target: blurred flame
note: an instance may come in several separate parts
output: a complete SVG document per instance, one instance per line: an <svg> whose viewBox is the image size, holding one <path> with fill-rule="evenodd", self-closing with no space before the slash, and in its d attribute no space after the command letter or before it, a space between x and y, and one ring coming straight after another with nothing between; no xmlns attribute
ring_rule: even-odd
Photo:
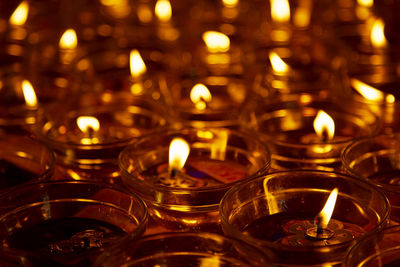
<svg viewBox="0 0 400 267"><path fill-rule="evenodd" d="M184 166L189 154L190 150L189 144L183 139L181 138L174 138L171 142L169 148L169 167L170 171L174 170L177 171L181 170Z"/></svg>
<svg viewBox="0 0 400 267"><path fill-rule="evenodd" d="M357 0L357 2L360 6L367 7L372 7L374 3L374 1L372 0Z"/></svg>
<svg viewBox="0 0 400 267"><path fill-rule="evenodd" d="M367 84L356 79L351 79L351 83L352 87L366 99L371 101L380 102L384 101L385 98L384 93L377 89ZM391 103L395 102L395 98L393 94L388 94L386 97L386 101L390 103Z"/></svg>
<svg viewBox="0 0 400 267"><path fill-rule="evenodd" d="M324 139L324 133L328 134L327 135L326 137L328 141L333 139L335 131L335 124L333 119L325 112L321 110L319 110L319 111L313 122L314 129L317 135L322 139Z"/></svg>
<svg viewBox="0 0 400 267"><path fill-rule="evenodd" d="M223 5L227 7L236 7L238 5L239 1L240 0L222 0Z"/></svg>
<svg viewBox="0 0 400 267"><path fill-rule="evenodd" d="M92 116L79 116L76 120L78 126L81 131L85 133L89 132L90 130L91 129L95 131L98 131L100 128L100 124L97 118Z"/></svg>
<svg viewBox="0 0 400 267"><path fill-rule="evenodd" d="M203 84L199 83L195 85L194 85L192 89L191 88L190 97L191 101L195 104L196 109L203 110L206 108L206 102L210 102L212 100L212 96L210 92L206 86Z"/></svg>
<svg viewBox="0 0 400 267"><path fill-rule="evenodd" d="M71 29L67 29L63 34L60 39L59 43L59 47L62 49L75 49L77 46L78 41L77 40L77 36L75 30Z"/></svg>
<svg viewBox="0 0 400 267"><path fill-rule="evenodd" d="M269 55L269 57L273 70L280 73L284 73L288 72L289 68L289 67L279 56L276 52L270 52Z"/></svg>
<svg viewBox="0 0 400 267"><path fill-rule="evenodd" d="M38 106L37 105L37 98L33 87L31 83L27 80L23 80L22 83L22 88L25 101L27 106L34 107Z"/></svg>
<svg viewBox="0 0 400 267"><path fill-rule="evenodd" d="M325 205L317 217L321 220L318 223L318 227L323 228L327 228L329 222L331 218L335 205L338 193L338 189L336 188L334 188L331 192L329 196Z"/></svg>
<svg viewBox="0 0 400 267"><path fill-rule="evenodd" d="M312 7L312 1L310 0L299 0L299 5L296 9L293 16L293 22L295 26L300 27L305 27L309 26L311 17Z"/></svg>
<svg viewBox="0 0 400 267"><path fill-rule="evenodd" d="M134 77L135 78L140 76L146 72L147 70L146 66L138 50L134 49L130 51L130 72L133 78Z"/></svg>
<svg viewBox="0 0 400 267"><path fill-rule="evenodd" d="M156 2L155 9L155 13L159 20L163 21L164 22L170 21L172 14L172 10L170 2L167 0L159 0Z"/></svg>
<svg viewBox="0 0 400 267"><path fill-rule="evenodd" d="M230 46L230 40L228 36L222 33L214 31L208 31L204 33L203 33L202 37L207 46L208 50L213 53L220 52L226 52L229 50Z"/></svg>
<svg viewBox="0 0 400 267"><path fill-rule="evenodd" d="M22 1L14 11L11 16L9 20L10 24L17 26L19 26L24 25L27 19L29 11L29 6L27 2L28 1Z"/></svg>
<svg viewBox="0 0 400 267"><path fill-rule="evenodd" d="M370 37L370 40L373 47L380 48L386 47L387 43L384 33L384 23L382 19L376 19L372 26Z"/></svg>
<svg viewBox="0 0 400 267"><path fill-rule="evenodd" d="M290 18L290 8L288 0L271 0L271 16L273 21L276 22L280 23L289 22Z"/></svg>

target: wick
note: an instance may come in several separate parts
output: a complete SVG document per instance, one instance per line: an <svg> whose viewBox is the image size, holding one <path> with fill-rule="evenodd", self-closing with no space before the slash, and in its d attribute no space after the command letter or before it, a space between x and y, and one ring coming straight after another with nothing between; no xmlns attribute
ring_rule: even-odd
<svg viewBox="0 0 400 267"><path fill-rule="evenodd" d="M329 227L324 228L321 223L322 221L321 217L320 216L316 216L314 219L314 225L316 226L307 229L305 234L306 238L313 240L327 240L331 238L335 235L334 231L328 228Z"/></svg>
<svg viewBox="0 0 400 267"><path fill-rule="evenodd" d="M179 173L179 170L178 170L174 168L172 168L170 172L170 177L173 178Z"/></svg>
<svg viewBox="0 0 400 267"><path fill-rule="evenodd" d="M322 138L321 138L323 143L326 143L328 140L328 135L329 137L328 132L324 127L324 130L322 132Z"/></svg>

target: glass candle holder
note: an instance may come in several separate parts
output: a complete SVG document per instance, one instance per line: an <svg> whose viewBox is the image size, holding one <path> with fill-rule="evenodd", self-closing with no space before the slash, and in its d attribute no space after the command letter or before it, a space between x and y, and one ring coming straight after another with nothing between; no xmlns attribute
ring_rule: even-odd
<svg viewBox="0 0 400 267"><path fill-rule="evenodd" d="M350 267L357 266L361 267L376 266L380 266L384 267L389 266L397 266L399 263L399 242L400 226L396 225L385 228L381 231L374 234L368 235L358 241L347 253L343 266Z"/></svg>
<svg viewBox="0 0 400 267"><path fill-rule="evenodd" d="M47 109L42 112L36 131L38 138L46 143L55 151L59 178L71 178L77 180L86 179L107 181L111 183L119 182L118 155L122 149L137 138L156 131L161 131L166 127L167 121L164 115L162 107L156 103L139 97L135 97L130 94L118 94L104 93L99 96L87 95L83 96L75 106L58 106L53 109ZM78 124L80 119L89 119L88 124L84 126Z"/></svg>
<svg viewBox="0 0 400 267"><path fill-rule="evenodd" d="M239 124L239 115L242 109L249 98L248 85L247 81L242 78L231 76L206 76L208 77L186 78L173 82L170 87L169 94L166 98L170 103L167 102L171 108L171 112L174 116L176 121L176 127L181 127L206 128L221 127L238 128Z"/></svg>
<svg viewBox="0 0 400 267"><path fill-rule="evenodd" d="M156 225L160 225L162 229L171 231L190 230L219 232L218 207L221 197L231 186L241 181L245 181L268 171L270 162L270 156L267 147L253 136L250 136L240 132L222 128L216 129L206 128L204 129L184 129L177 131L171 131L142 138L122 151L119 158L119 162L123 183L131 190L138 193L145 200L148 205L150 213ZM169 144L176 137L183 138L189 144L190 152L183 169L177 173L171 174L168 166L169 154Z"/></svg>
<svg viewBox="0 0 400 267"><path fill-rule="evenodd" d="M381 133L389 134L399 131L399 102L400 96L395 88L400 84L400 80L397 73L397 64L394 60L393 62L388 62L378 65L359 65L350 70L349 71L349 78L347 84L349 89L348 96L360 104L368 108L378 116L382 122L382 126Z"/></svg>
<svg viewBox="0 0 400 267"><path fill-rule="evenodd" d="M116 92L121 91L128 91L135 95L145 95L156 100L160 99L162 87L166 87L166 78L163 74L168 68L168 54L159 47L155 45L139 44L126 45L122 48L119 44L112 42L107 42L98 46L87 54L76 61L75 70L77 74L83 82L83 90L88 91L112 91Z"/></svg>
<svg viewBox="0 0 400 267"><path fill-rule="evenodd" d="M347 102L309 94L301 94L299 95L285 95L272 101L260 102L260 104L251 106L249 111L243 113L244 118L240 120L245 128L249 128L270 146L272 157L272 168L277 170L292 169L301 169L340 170L341 166L340 153L353 140L358 137L371 135L377 132L380 126L379 121L375 115L367 109L358 106L352 102ZM314 123L317 119L320 111L324 111L333 121L334 135L328 138L316 133L316 127ZM330 128L325 124L325 131Z"/></svg>
<svg viewBox="0 0 400 267"><path fill-rule="evenodd" d="M341 54L336 53L341 48L333 42L329 43L329 40L310 36L310 40L304 43L297 44L296 42L284 46L266 47L262 47L255 50L255 56L256 60L254 66L250 66L250 70L257 74L254 75L253 91L258 97L267 98L271 98L277 95L285 94L311 93L316 94L320 92L327 93L333 96L339 96L344 95L345 91L344 81L345 67L345 61Z"/></svg>
<svg viewBox="0 0 400 267"><path fill-rule="evenodd" d="M358 239L367 233L375 232L385 226L389 216L390 208L387 198L374 186L366 181L362 181L347 175L331 172L299 170L273 173L237 185L231 188L221 200L220 213L222 227L226 235L240 239L264 249L270 255L273 262L280 266L292 266L299 265L304 266L329 264L333 266L340 264L344 257L347 249ZM316 219L327 200L329 194L335 187L339 190L331 219L321 234L330 233L326 236L313 234L317 223Z"/></svg>
<svg viewBox="0 0 400 267"><path fill-rule="evenodd" d="M166 266L265 266L271 266L269 259L262 251L257 248L238 240L211 233L164 233L144 237L122 249L104 253L97 262L96 266L115 266L116 264L127 266L153 266L159 264L163 264Z"/></svg>
<svg viewBox="0 0 400 267"><path fill-rule="evenodd" d="M94 258L106 248L116 246L127 239L138 237L145 231L148 216L147 209L142 200L135 195L105 184L81 181L64 181L56 182L34 183L16 188L1 197L1 217L0 238L3 246L29 259L35 266L52 265L62 265L66 266L79 265L89 265Z"/></svg>
<svg viewBox="0 0 400 267"><path fill-rule="evenodd" d="M400 190L398 181L400 176L400 165L399 161L400 157L400 134L392 134L390 135L379 135L367 138L363 138L355 141L344 150L342 157L343 165L346 171L355 176L370 181L382 189L388 198L391 204L391 219L400 222Z"/></svg>
<svg viewBox="0 0 400 267"><path fill-rule="evenodd" d="M53 175L55 161L53 152L46 146L42 143L28 136L7 133L0 130L0 192L20 184L35 181L48 179Z"/></svg>

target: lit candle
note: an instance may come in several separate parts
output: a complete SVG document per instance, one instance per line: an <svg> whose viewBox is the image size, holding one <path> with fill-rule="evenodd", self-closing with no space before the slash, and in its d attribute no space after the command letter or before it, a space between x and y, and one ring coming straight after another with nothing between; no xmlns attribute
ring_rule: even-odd
<svg viewBox="0 0 400 267"><path fill-rule="evenodd" d="M29 12L29 5L27 1L22 1L17 7L12 14L9 19L9 23L11 27L10 32L10 39L15 40L20 40L18 41L25 39L27 36L27 32L24 26L28 18Z"/></svg>
<svg viewBox="0 0 400 267"><path fill-rule="evenodd" d="M78 41L77 36L75 30L71 29L67 29L62 35L59 41L60 55L60 60L62 64L66 64L67 65L72 63L76 57L77 53L77 49Z"/></svg>
<svg viewBox="0 0 400 267"><path fill-rule="evenodd" d="M155 12L157 19L158 17L159 22L157 34L160 39L164 41L175 41L179 38L180 34L178 30L174 28L171 22L172 14L172 8L170 3L169 0L157 0L155 7Z"/></svg>
<svg viewBox="0 0 400 267"><path fill-rule="evenodd" d="M276 172L247 181L234 186L224 195L220 205L221 224L226 235L235 237L263 248L277 265L295 266L328 265L336 266L340 264L348 248L360 237L370 232L376 232L386 225L389 214L389 206L387 200L383 194L369 183L353 177L338 173L306 170L293 170L295 171Z"/></svg>
<svg viewBox="0 0 400 267"><path fill-rule="evenodd" d="M152 216L157 225L172 230L186 229L197 230L218 231L218 217L217 206L223 193L233 184L249 179L258 173L264 173L268 167L268 151L264 145L255 138L242 133L227 129L220 128L210 129L197 129L185 128L178 131L171 131L142 138L121 152L119 159L123 183L131 190L141 195L147 202Z"/></svg>

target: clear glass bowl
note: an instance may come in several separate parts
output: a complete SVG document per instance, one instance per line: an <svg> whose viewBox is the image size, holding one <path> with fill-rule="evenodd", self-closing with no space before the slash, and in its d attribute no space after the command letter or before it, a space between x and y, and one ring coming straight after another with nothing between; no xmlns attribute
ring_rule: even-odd
<svg viewBox="0 0 400 267"><path fill-rule="evenodd" d="M390 208L387 198L372 184L346 175L332 172L298 170L272 173L234 186L227 192L221 201L220 208L221 223L224 233L228 236L240 239L264 249L270 256L271 260L279 266L305 266L327 264L336 265L340 264L344 257L347 249L360 237L366 233L375 232L385 226L390 212ZM331 238L319 240L307 237L307 230L315 226L313 221L322 209L326 202L329 194L336 186L339 192L331 220L327 228L334 232Z"/></svg>
<svg viewBox="0 0 400 267"><path fill-rule="evenodd" d="M50 179L54 172L55 164L55 159L53 153L48 146L29 136L17 134L8 133L5 131L0 130L0 192L24 183Z"/></svg>
<svg viewBox="0 0 400 267"><path fill-rule="evenodd" d="M400 244L399 239L400 229L400 225L395 225L386 228L379 232L366 236L358 241L347 253L343 266L348 267L366 267L379 266L386 267L399 265L400 257Z"/></svg>
<svg viewBox="0 0 400 267"><path fill-rule="evenodd" d="M113 266L117 265L130 266L222 266L272 266L266 254L257 248L242 241L211 233L164 233L162 234L146 236L139 240L118 250L104 253L97 262L96 266Z"/></svg>
<svg viewBox="0 0 400 267"><path fill-rule="evenodd" d="M105 184L81 181L62 181L35 183L18 187L1 196L0 238L4 247L17 252L26 257L36 266L47 264L55 265L60 264L70 265L77 264L89 264L105 248L115 246L127 239L135 238L141 235L146 227L148 216L147 208L143 201L135 195Z"/></svg>
<svg viewBox="0 0 400 267"><path fill-rule="evenodd" d="M247 181L258 175L264 174L269 170L270 157L268 148L257 139L244 133L228 129L217 128L219 129L205 128L207 129L184 129L177 131L170 131L142 138L122 151L119 158L119 162L123 183L131 190L138 193L147 203L153 219L170 230L198 230L219 231L218 205L225 192L232 186L242 181ZM185 172L182 176L178 175L173 178L168 179L168 159L169 145L174 137L180 137L186 140L190 147L190 153L185 165Z"/></svg>
<svg viewBox="0 0 400 267"><path fill-rule="evenodd" d="M342 155L344 170L355 176L369 181L373 183L383 190L390 202L391 206L391 220L400 221L400 189L399 185L400 171L400 134L392 134L390 135L379 135L367 138L362 138L355 141L346 148Z"/></svg>

